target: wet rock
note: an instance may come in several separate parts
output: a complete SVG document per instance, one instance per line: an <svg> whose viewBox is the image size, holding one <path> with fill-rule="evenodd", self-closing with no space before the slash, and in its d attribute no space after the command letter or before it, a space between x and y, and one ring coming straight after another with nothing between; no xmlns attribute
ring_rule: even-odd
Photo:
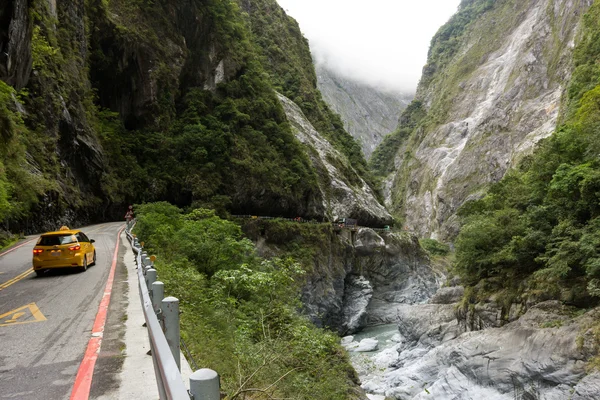
<svg viewBox="0 0 600 400"><path fill-rule="evenodd" d="M403 341L403 337L399 333L392 336L392 338L390 340L397 343L401 343Z"/></svg>

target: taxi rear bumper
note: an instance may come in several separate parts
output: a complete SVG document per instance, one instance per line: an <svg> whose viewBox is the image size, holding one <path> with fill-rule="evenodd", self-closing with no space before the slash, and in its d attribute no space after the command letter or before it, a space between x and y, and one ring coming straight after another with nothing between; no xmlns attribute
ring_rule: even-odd
<svg viewBox="0 0 600 400"><path fill-rule="evenodd" d="M42 259L38 257L34 257L32 262L34 271L35 270L54 268L67 268L81 266L83 265L83 253L79 253L73 256L65 257L58 257L55 259Z"/></svg>

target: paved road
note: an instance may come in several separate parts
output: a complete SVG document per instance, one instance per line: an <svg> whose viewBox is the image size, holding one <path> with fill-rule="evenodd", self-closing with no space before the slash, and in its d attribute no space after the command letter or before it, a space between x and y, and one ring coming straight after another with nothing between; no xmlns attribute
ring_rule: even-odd
<svg viewBox="0 0 600 400"><path fill-rule="evenodd" d="M93 325L108 277L118 237L117 233L124 223L120 222L102 224L88 227L82 230L90 237L96 240L97 264L83 273L72 271L56 270L38 278L31 270L32 249L37 238L19 248L0 257L0 399L68 399L79 367L90 338Z"/></svg>

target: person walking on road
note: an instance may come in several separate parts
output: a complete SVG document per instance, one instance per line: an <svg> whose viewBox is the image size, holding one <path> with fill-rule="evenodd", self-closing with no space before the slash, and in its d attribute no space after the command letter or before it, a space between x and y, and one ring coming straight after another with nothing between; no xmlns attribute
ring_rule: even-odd
<svg viewBox="0 0 600 400"><path fill-rule="evenodd" d="M130 205L124 217L127 223L128 227L130 226L134 218L133 206L131 205Z"/></svg>

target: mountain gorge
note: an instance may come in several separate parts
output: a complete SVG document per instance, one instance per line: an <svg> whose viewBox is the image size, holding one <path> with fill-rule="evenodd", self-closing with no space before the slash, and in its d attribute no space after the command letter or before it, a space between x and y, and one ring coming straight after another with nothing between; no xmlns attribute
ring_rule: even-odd
<svg viewBox="0 0 600 400"><path fill-rule="evenodd" d="M386 91L381 88L375 88L351 78L346 77L335 71L324 62L316 61L315 66L319 88L325 100L335 112L339 114L343 121L346 129L361 145L364 155L368 159L374 150L381 142L386 135L396 130L401 113L414 97L410 94L405 94L391 90Z"/></svg>
<svg viewBox="0 0 600 400"><path fill-rule="evenodd" d="M428 62L424 69L415 100L415 108L424 112L423 119L410 134L397 134L398 140L388 140L388 146L379 151L382 158L378 163L381 173L394 170L388 177L387 201L390 206L405 222L407 226L422 235L451 240L458 232L457 210L465 201L482 196L490 184L499 180L527 154L531 153L538 141L550 135L558 124L561 101L571 74L573 49L579 30L581 17L591 5L591 1L536 1L463 1L459 10L432 40Z"/></svg>
<svg viewBox="0 0 600 400"><path fill-rule="evenodd" d="M358 365L364 389L383 398L408 398L581 399L596 398L600 384L597 368L600 337L597 320L599 291L598 188L598 117L599 3L590 1L539 1L520 2L504 1L462 1L458 12L435 35L416 97L401 116L400 126L374 153L370 163L379 176L388 176L385 187L388 206L416 234L451 241L456 248L448 281L424 304L388 305L388 312L397 316L399 333L390 350L374 356L372 361L385 372ZM350 337L345 344L350 350L356 345Z"/></svg>
<svg viewBox="0 0 600 400"><path fill-rule="evenodd" d="M208 206L240 214L296 216L321 220L336 218L329 204L337 204L326 168L317 169L310 160L313 150L296 139L275 91L295 100L316 130L339 151L335 160L338 176L354 193L374 186L360 148L321 99L308 46L297 25L273 1L239 2L158 2L94 1L86 2L6 0L2 8L2 101L0 110L3 126L0 178L0 221L23 230L42 230L60 223L76 224L118 217L127 203L164 200L183 206ZM366 223L381 224L390 222L389 214L361 211ZM337 207L336 211L347 215L354 211Z"/></svg>
<svg viewBox="0 0 600 400"><path fill-rule="evenodd" d="M462 0L457 13L434 36L415 98L392 99L335 76L314 62L299 25L272 0L0 0L0 230L33 232L119 218L128 203L139 203L139 233L158 256L168 283L184 301L187 335L199 334L191 350L220 366L228 394L239 393L241 376L253 379L281 398L365 399L358 380L373 399L478 398L503 399L591 399L600 391L598 301L600 297L600 141L600 0ZM378 358L352 370L336 336L314 326L349 335L378 324L391 324L396 336ZM350 229L330 222L340 217L355 217L363 227ZM346 337L343 342L351 352L361 345ZM393 132L365 159L386 131ZM363 124L363 139L354 129ZM202 346L207 336L215 346Z"/></svg>

